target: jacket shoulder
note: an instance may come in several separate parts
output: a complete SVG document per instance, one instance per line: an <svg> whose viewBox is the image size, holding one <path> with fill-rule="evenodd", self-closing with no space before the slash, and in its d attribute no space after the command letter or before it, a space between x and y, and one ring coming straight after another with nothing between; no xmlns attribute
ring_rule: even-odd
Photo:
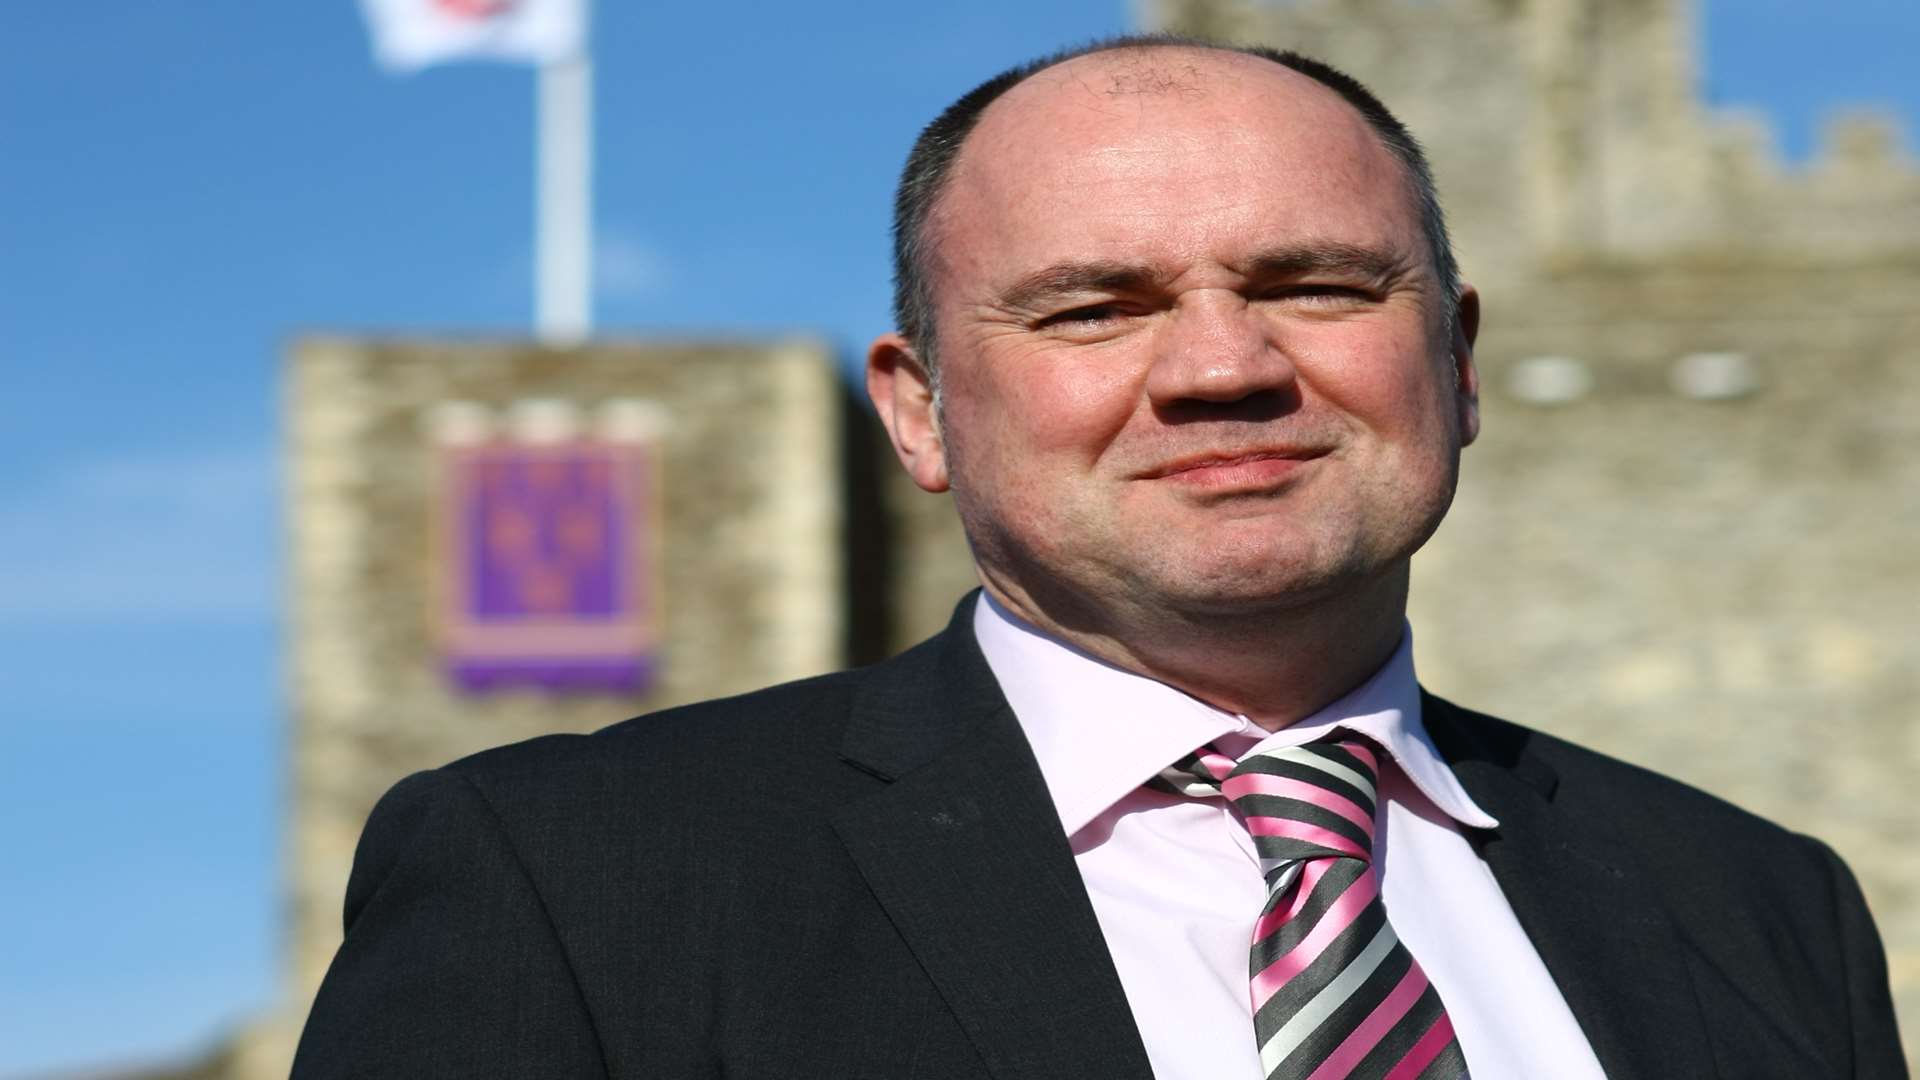
<svg viewBox="0 0 1920 1080"><path fill-rule="evenodd" d="M1429 727L1437 741L1450 761L1460 757L1487 762L1522 775L1536 785L1549 788L1554 802L1569 812L1600 815L1629 836L1647 843L1664 835L1680 839L1691 836L1710 837L1772 852L1793 851L1824 860L1825 846L1720 797L1657 770L1605 754L1536 729L1428 697Z"/></svg>
<svg viewBox="0 0 1920 1080"><path fill-rule="evenodd" d="M705 772L744 755L762 755L836 744L863 672L843 671L772 686L737 695L685 704L639 715L588 734L550 734L487 749L449 763L441 768L484 784L539 782L576 771L615 768L682 766Z"/></svg>
<svg viewBox="0 0 1920 1080"><path fill-rule="evenodd" d="M1775 1063L1797 1060L1795 1075L1904 1076L1889 994L1884 950L1857 882L1842 860L1823 842L1790 830L1687 783L1531 729L1428 698L1429 731L1476 801L1484 790L1502 804L1493 814L1533 838L1521 850L1580 862L1620 884L1604 886L1633 894L1642 918L1659 910L1669 922L1716 1045L1739 1055L1773 1054Z"/></svg>
<svg viewBox="0 0 1920 1080"><path fill-rule="evenodd" d="M651 791L682 803L706 801L698 797L723 773L730 788L753 783L759 798L804 800L809 789L833 797L861 772L846 768L840 753L856 713L903 711L896 698L903 688L926 688L959 643L972 641L959 616L948 631L878 664L805 678L736 695L677 706L632 718L587 735L556 733L486 750L441 767L487 792L536 791L610 783L626 790ZM904 708L918 715L933 715L943 702L916 700ZM915 728L920 739L939 734L942 725L933 722Z"/></svg>

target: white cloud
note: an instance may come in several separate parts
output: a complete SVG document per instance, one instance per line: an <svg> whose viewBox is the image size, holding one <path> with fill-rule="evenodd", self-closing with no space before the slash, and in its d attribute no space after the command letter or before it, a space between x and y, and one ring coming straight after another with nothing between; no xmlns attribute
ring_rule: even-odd
<svg viewBox="0 0 1920 1080"><path fill-rule="evenodd" d="M275 454L263 447L257 451L76 461L57 466L18 488L0 508L0 623L176 619L251 619L271 616L278 592L278 510Z"/></svg>
<svg viewBox="0 0 1920 1080"><path fill-rule="evenodd" d="M660 250L644 240L637 231L620 225L611 225L598 230L593 239L592 266L593 287L596 300L618 302L648 299L665 290L671 284L671 263ZM502 297L531 296L537 271L535 252L523 247L496 264L485 283L490 295L496 294Z"/></svg>
<svg viewBox="0 0 1920 1080"><path fill-rule="evenodd" d="M601 298L634 299L659 291L668 281L668 265L659 252L628 230L612 228L601 231L595 238L594 261L595 292Z"/></svg>

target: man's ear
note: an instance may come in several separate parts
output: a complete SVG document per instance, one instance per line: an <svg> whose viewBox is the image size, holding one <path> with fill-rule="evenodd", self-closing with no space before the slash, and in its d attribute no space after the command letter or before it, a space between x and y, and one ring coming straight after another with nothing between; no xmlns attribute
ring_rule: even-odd
<svg viewBox="0 0 1920 1080"><path fill-rule="evenodd" d="M936 412L931 374L908 342L899 333L888 333L875 340L867 354L866 379L869 396L889 435L897 456L916 485L929 492L943 492L950 488L946 455Z"/></svg>
<svg viewBox="0 0 1920 1080"><path fill-rule="evenodd" d="M1453 340L1450 345L1456 394L1456 404L1462 446L1469 445L1476 439L1480 429L1479 400L1480 380L1472 353L1479 329L1481 309L1478 293L1472 286L1463 284L1455 312Z"/></svg>

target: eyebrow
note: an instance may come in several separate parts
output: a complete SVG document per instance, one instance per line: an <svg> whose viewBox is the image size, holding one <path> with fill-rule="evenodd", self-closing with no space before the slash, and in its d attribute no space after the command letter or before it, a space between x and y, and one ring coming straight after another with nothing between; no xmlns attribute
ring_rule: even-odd
<svg viewBox="0 0 1920 1080"><path fill-rule="evenodd" d="M1032 309L1052 298L1086 292L1125 292L1146 289L1159 283L1163 276L1142 265L1110 261L1085 261L1054 264L1022 277L999 296L1000 305L1007 308Z"/></svg>
<svg viewBox="0 0 1920 1080"><path fill-rule="evenodd" d="M1335 242L1326 242L1276 248L1258 253L1250 262L1247 275L1252 278L1293 277L1316 273L1337 274L1384 281L1404 275L1411 268L1406 258L1380 249Z"/></svg>
<svg viewBox="0 0 1920 1080"><path fill-rule="evenodd" d="M1022 277L999 296L1001 307L1032 310L1055 298L1083 293L1144 291L1161 285L1167 276L1147 266L1123 262L1094 260L1057 263ZM1403 275L1410 269L1406 259L1379 249L1335 242L1289 245L1260 251L1248 262L1246 276L1253 280L1296 277L1320 272L1383 282Z"/></svg>

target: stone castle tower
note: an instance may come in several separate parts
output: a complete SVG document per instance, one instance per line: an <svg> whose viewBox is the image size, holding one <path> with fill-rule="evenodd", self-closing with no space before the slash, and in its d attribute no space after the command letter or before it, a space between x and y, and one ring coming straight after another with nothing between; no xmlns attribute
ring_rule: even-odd
<svg viewBox="0 0 1920 1080"><path fill-rule="evenodd" d="M876 652L874 606L859 574L872 506L870 438L830 351L816 342L600 343L554 350L513 342L380 341L316 337L296 343L286 364L290 686L285 1001L183 1078L284 1078L306 1011L340 940L340 909L357 838L378 796L405 775L496 745L554 732L588 732L632 715L827 671ZM544 642L461 617L447 595L486 575L449 536L472 532L486 544L527 545L542 513L545 541L570 548L508 583L539 600L554 571L597 543L623 585L603 610L544 631ZM457 501L489 456L529 490L543 483L562 493L558 516L526 493L492 504ZM580 485L604 465L627 470L610 515Z"/></svg>
<svg viewBox="0 0 1920 1080"><path fill-rule="evenodd" d="M1661 769L1833 843L1858 873L1884 930L1909 1047L1920 1034L1920 815L1902 789L1920 761L1920 172L1889 122L1865 115L1835 123L1811 164L1784 165L1757 119L1712 113L1696 96L1691 4L1677 0L1148 0L1148 26L1295 49L1330 60L1370 84L1428 145L1467 276L1481 289L1484 436L1466 455L1462 489L1446 527L1416 562L1413 619L1421 679L1436 692ZM817 346L611 345L557 353L515 346L313 340L298 347L288 370L293 568L289 981L287 1006L190 1075L209 1078L283 1075L306 1003L338 938L338 909L354 837L378 793L409 770L542 731L595 728L620 716L864 660L937 629L974 576L948 502L911 489ZM557 696L522 690L474 702L453 693L433 666L428 545L434 429L476 407L508 427L597 423L647 402L673 417L658 442L665 496L655 537L667 651L660 680L642 693Z"/></svg>

